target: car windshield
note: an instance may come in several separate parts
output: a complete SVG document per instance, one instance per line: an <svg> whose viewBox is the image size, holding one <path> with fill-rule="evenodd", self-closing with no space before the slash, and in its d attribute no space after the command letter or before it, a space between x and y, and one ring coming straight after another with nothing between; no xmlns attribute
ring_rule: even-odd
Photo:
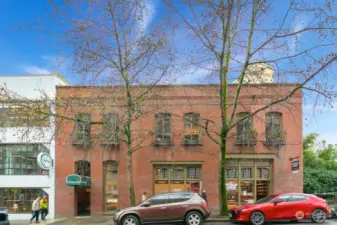
<svg viewBox="0 0 337 225"><path fill-rule="evenodd" d="M268 196L266 197L261 199L257 201L257 204L267 203L268 202L275 198L275 196Z"/></svg>

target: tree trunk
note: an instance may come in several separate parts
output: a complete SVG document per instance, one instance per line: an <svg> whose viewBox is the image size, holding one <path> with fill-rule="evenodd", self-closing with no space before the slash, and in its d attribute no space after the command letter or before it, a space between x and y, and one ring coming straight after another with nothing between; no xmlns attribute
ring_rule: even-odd
<svg viewBox="0 0 337 225"><path fill-rule="evenodd" d="M130 206L135 206L136 204L135 197L134 186L133 173L132 156L132 151L131 146L128 146L127 159L127 168L128 180L129 196L129 200Z"/></svg>
<svg viewBox="0 0 337 225"><path fill-rule="evenodd" d="M220 164L220 209L220 215L223 216L227 216L229 215L227 201L226 179L226 172L225 174L226 168L226 152L227 136L227 132L223 131L221 133L221 137Z"/></svg>

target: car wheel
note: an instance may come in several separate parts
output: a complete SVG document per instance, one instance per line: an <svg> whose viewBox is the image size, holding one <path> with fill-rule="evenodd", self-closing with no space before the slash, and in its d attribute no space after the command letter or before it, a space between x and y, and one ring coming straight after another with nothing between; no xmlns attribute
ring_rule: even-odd
<svg viewBox="0 0 337 225"><path fill-rule="evenodd" d="M138 218L132 215L128 215L124 217L122 221L122 225L140 225Z"/></svg>
<svg viewBox="0 0 337 225"><path fill-rule="evenodd" d="M250 218L250 222L254 225L260 225L264 224L265 220L264 214L261 212L259 211L255 211L251 213Z"/></svg>
<svg viewBox="0 0 337 225"><path fill-rule="evenodd" d="M316 223L324 223L326 221L327 215L325 211L321 209L315 209L312 213L312 221Z"/></svg>
<svg viewBox="0 0 337 225"><path fill-rule="evenodd" d="M202 215L199 212L193 211L191 212L190 212L186 215L185 222L188 225L201 225L203 221Z"/></svg>

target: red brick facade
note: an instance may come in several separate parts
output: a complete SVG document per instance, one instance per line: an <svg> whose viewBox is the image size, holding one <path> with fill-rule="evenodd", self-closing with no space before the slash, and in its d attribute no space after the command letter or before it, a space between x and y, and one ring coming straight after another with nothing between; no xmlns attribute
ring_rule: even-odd
<svg viewBox="0 0 337 225"><path fill-rule="evenodd" d="M139 149L133 155L133 165L135 189L137 203L141 198L141 194L146 191L151 196L154 190L153 177L153 163L163 161L172 163L197 162L202 164L202 188L207 190L210 207L214 211L218 211L219 201L219 146L207 137L205 131L201 130L202 146L181 146L183 130L183 114L191 112L199 113L201 118L215 121L219 124L221 114L219 106L218 86L204 85L194 85L190 86L157 86L154 91L160 96L147 101L143 104L154 106L152 112L141 117L133 123L133 130L139 130L139 137L147 131L153 130L155 126L155 112L172 112L171 130L173 137L173 146L167 147L161 147L151 146ZM242 147L235 145L235 138L229 139L227 148L228 152L227 158L232 159L238 158L263 159L269 159L272 166L271 180L273 184L271 193L288 192L303 192L302 139L302 94L300 90L284 103L278 104L256 114L253 118L253 127L258 132L256 145L252 147ZM60 125L56 143L56 216L76 216L76 208L74 187L66 186L65 180L66 176L75 172L74 162L83 159L90 161L91 165L91 214L99 214L103 212L104 197L103 188L103 160L114 160L118 162L118 182L119 206L123 208L129 206L126 167L126 149L122 142L119 149L106 150L98 144L87 150L74 147L69 137L74 127L74 122L64 122ZM253 112L267 104L273 99L278 99L288 94L295 86L294 85L255 85L243 87L237 112ZM265 118L266 112L282 112L282 125L287 132L285 145L277 149L264 144ZM114 92L112 87L103 89L95 87L57 87L57 97L67 98L108 97ZM72 117L75 113L84 112L90 112L92 121L101 121L104 109L93 107L94 103L88 103L87 107L73 104L66 106L60 102L57 107L57 112L62 115ZM299 157L300 166L298 173L293 173L291 169L291 158ZM235 84L228 90L231 97L228 104L230 112L232 109L232 97L235 90ZM92 134L97 133L100 125L93 125ZM145 143L149 144L154 140L150 136ZM214 125L209 128L215 130Z"/></svg>

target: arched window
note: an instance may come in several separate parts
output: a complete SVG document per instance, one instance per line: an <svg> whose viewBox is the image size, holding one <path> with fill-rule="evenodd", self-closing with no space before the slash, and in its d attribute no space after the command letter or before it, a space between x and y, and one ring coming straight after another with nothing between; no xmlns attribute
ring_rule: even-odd
<svg viewBox="0 0 337 225"><path fill-rule="evenodd" d="M90 162L85 160L80 160L75 162L75 173L79 175L84 176L90 177L91 170L90 166Z"/></svg>
<svg viewBox="0 0 337 225"><path fill-rule="evenodd" d="M117 161L109 160L103 162L104 174L104 189L105 197L104 210L107 211L112 210L116 210L118 207L118 165Z"/></svg>

